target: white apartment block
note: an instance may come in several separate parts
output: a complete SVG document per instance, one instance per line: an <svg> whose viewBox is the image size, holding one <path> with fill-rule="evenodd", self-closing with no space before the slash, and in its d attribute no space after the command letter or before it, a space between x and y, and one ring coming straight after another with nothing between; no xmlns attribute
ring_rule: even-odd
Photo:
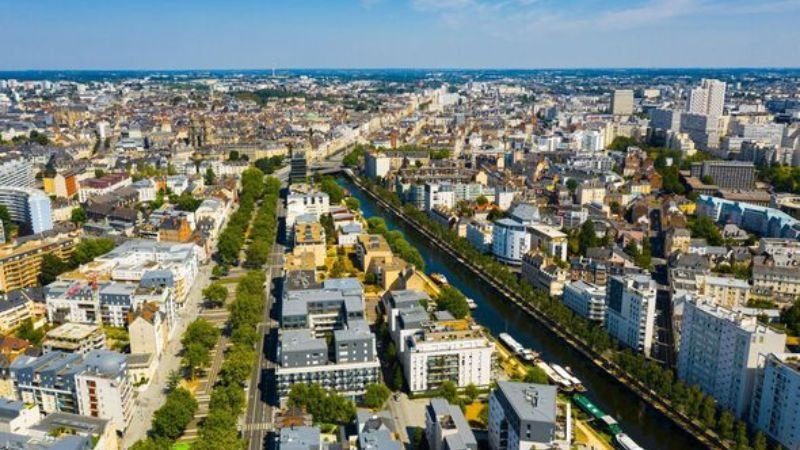
<svg viewBox="0 0 800 450"><path fill-rule="evenodd" d="M639 351L649 356L652 348L655 324L656 290L654 281L646 275L637 275L622 277L616 276L609 278L606 297L606 309L605 326L610 335L623 345Z"/></svg>
<svg viewBox="0 0 800 450"><path fill-rule="evenodd" d="M731 310L705 302L701 299L685 302L681 328L680 348L678 358L678 377L689 385L697 385L706 393L714 397L720 406L730 409L737 417L744 418L748 414L761 353L783 353L785 346L786 336L758 323L756 317L747 317Z"/></svg>
<svg viewBox="0 0 800 450"><path fill-rule="evenodd" d="M715 117L719 117L723 115L726 90L726 83L718 80L710 79L703 79L700 86L691 90L688 105L688 112L695 114L701 114Z"/></svg>
<svg viewBox="0 0 800 450"><path fill-rule="evenodd" d="M431 328L415 334L406 338L406 347L401 355L405 376L411 392L423 392L438 388L445 381L452 381L458 388L463 388L470 384L480 387L488 386L492 380L492 358L494 350L494 344L484 337L478 329L474 329L459 331L440 328Z"/></svg>
<svg viewBox="0 0 800 450"><path fill-rule="evenodd" d="M769 437L788 449L795 449L800 448L800 354L770 354L766 356L762 374L755 390L750 420L756 427Z"/></svg>
<svg viewBox="0 0 800 450"><path fill-rule="evenodd" d="M330 214L330 199L328 194L320 192L292 192L288 194L286 202L286 225L287 235L290 235L296 222L298 217L306 215L312 216L318 221L322 215Z"/></svg>
<svg viewBox="0 0 800 450"><path fill-rule="evenodd" d="M524 225L508 218L504 218L494 222L492 234L492 252L497 259L506 264L517 265L521 264L523 255L529 252L531 248L531 236L527 231Z"/></svg>
<svg viewBox="0 0 800 450"><path fill-rule="evenodd" d="M466 238L471 245L483 253L489 253L492 249L493 223L486 220L472 220L467 225L467 231Z"/></svg>
<svg viewBox="0 0 800 450"><path fill-rule="evenodd" d="M606 310L606 286L599 286L579 280L567 284L564 289L562 300L565 305L578 315L595 323L603 324L605 320Z"/></svg>
<svg viewBox="0 0 800 450"><path fill-rule="evenodd" d="M634 94L633 90L626 90L615 90L612 95L611 109L612 115L629 115L633 114L634 100Z"/></svg>

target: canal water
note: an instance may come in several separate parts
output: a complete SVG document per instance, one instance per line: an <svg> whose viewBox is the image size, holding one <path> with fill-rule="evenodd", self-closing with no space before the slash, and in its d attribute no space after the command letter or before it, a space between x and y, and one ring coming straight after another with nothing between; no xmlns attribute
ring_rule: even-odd
<svg viewBox="0 0 800 450"><path fill-rule="evenodd" d="M583 356L561 341L536 321L497 294L494 290L448 255L430 243L428 239L390 213L380 207L347 178L339 177L338 182L360 201L362 211L367 218L375 216L383 218L388 228L402 231L409 243L419 249L426 263L426 271L443 273L451 284L458 288L468 297L473 298L479 307L473 311L473 316L478 323L488 328L495 336L506 331L522 344L540 353L545 361L570 367L588 390L587 397L600 408L620 422L622 429L640 445L649 450L686 449L703 448L690 435L616 382L610 379Z"/></svg>

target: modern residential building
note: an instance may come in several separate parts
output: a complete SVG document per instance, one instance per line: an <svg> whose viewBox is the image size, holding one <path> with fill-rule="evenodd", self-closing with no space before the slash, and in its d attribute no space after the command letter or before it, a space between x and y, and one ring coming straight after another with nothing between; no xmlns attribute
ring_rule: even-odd
<svg viewBox="0 0 800 450"><path fill-rule="evenodd" d="M527 228L531 236L531 248L544 250L545 252L562 261L567 261L567 249L568 251L567 235L559 230L551 226L542 224L535 224L528 227Z"/></svg>
<svg viewBox="0 0 800 450"><path fill-rule="evenodd" d="M774 353L763 356L764 360L763 368L756 384L751 410L750 421L758 429L785 448L790 449L800 448L800 429L797 425L800 420L800 354L780 353Z"/></svg>
<svg viewBox="0 0 800 450"><path fill-rule="evenodd" d="M67 260L72 254L78 239L72 236L64 235L60 235L53 237L43 237L39 239L32 239L19 243L0 246L0 290L7 292L38 285L38 277L41 271L42 258L47 254L51 254L63 260Z"/></svg>
<svg viewBox="0 0 800 450"><path fill-rule="evenodd" d="M296 188L287 195L286 206L286 219L285 219L287 234L287 239L291 239L291 234L294 225L298 217L308 215L319 221L322 215L330 213L330 199L327 193L315 192L308 190L300 190Z"/></svg>
<svg viewBox="0 0 800 450"><path fill-rule="evenodd" d="M650 120L650 127L655 129L666 130L677 132L680 130L680 122L681 111L669 109L655 108L650 110L649 114Z"/></svg>
<svg viewBox="0 0 800 450"><path fill-rule="evenodd" d="M582 280L578 280L567 284L564 289L563 294L563 303L578 315L593 322L604 325L606 313L606 286L589 283Z"/></svg>
<svg viewBox="0 0 800 450"><path fill-rule="evenodd" d="M36 189L8 186L0 186L0 204L6 207L12 220L20 225L23 234L36 234L51 230L53 227L51 204L50 198L42 191Z"/></svg>
<svg viewBox="0 0 800 450"><path fill-rule="evenodd" d="M275 374L278 394L282 397L288 394L292 384L299 382L318 383L325 387L353 397L363 394L367 385L378 381L380 366L375 347L375 338L364 318L363 288L356 278L326 279L321 288L316 284L308 283L304 286L285 288L281 302L281 329L279 333Z"/></svg>
<svg viewBox="0 0 800 450"><path fill-rule="evenodd" d="M478 443L460 408L441 398L432 398L425 410L425 417L426 421L425 432L428 445L430 450L478 450Z"/></svg>
<svg viewBox="0 0 800 450"><path fill-rule="evenodd" d="M65 323L47 331L42 345L44 352L47 353L55 351L67 353L76 353L81 355L85 355L94 350L101 350L106 348L106 340L104 332L96 325L73 323Z"/></svg>
<svg viewBox="0 0 800 450"><path fill-rule="evenodd" d="M623 345L642 352L646 355L650 355L654 338L655 325L656 295L655 283L648 275L634 275L632 276L614 276L609 279L607 289L605 326L610 335Z"/></svg>
<svg viewBox="0 0 800 450"><path fill-rule="evenodd" d="M492 252L497 259L504 263L512 265L520 265L522 262L522 258L531 248L531 236L527 231L525 226L521 223L508 218L504 218L494 222L492 234Z"/></svg>
<svg viewBox="0 0 800 450"><path fill-rule="evenodd" d="M34 187L35 181L35 175L31 160L22 155L9 155L0 157L0 186L5 186L25 188L30 188Z"/></svg>
<svg viewBox="0 0 800 450"><path fill-rule="evenodd" d="M726 83L715 79L703 79L701 86L691 90L688 105L687 111L694 114L702 114L715 117L723 116L726 91Z"/></svg>
<svg viewBox="0 0 800 450"><path fill-rule="evenodd" d="M747 317L730 309L704 302L701 298L685 302L683 312L678 359L678 377L689 385L697 385L707 394L713 396L721 407L729 409L739 418L746 418L750 408L756 375L761 363L759 359L760 354L781 353L785 350L786 336L758 323L757 317Z"/></svg>
<svg viewBox="0 0 800 450"><path fill-rule="evenodd" d="M633 114L634 100L634 94L633 90L625 89L619 89L612 92L611 111L613 115L622 115L624 116Z"/></svg>
<svg viewBox="0 0 800 450"><path fill-rule="evenodd" d="M746 280L728 277L705 276L703 281L702 288L700 293L715 304L732 309L746 306L750 296L751 287Z"/></svg>
<svg viewBox="0 0 800 450"><path fill-rule="evenodd" d="M692 164L691 169L691 176L700 179L706 177L710 177L714 185L726 189L752 190L755 184L755 165L751 162L710 160Z"/></svg>
<svg viewBox="0 0 800 450"><path fill-rule="evenodd" d="M66 412L111 420L114 428L120 433L124 432L132 416L133 408L132 387L128 378L126 356L106 350L95 350L84 356L75 353L51 352L38 357L20 356L12 363L9 370L19 396L23 402L37 405L43 413Z"/></svg>
<svg viewBox="0 0 800 450"><path fill-rule="evenodd" d="M494 344L483 335L479 327L462 327L452 326L446 322L436 322L416 330L405 339L405 345L399 356L404 368L404 374L411 392L424 392L438 388L444 381L450 381L460 388L473 384L479 387L487 387L492 381L492 358L494 351Z"/></svg>
<svg viewBox="0 0 800 450"><path fill-rule="evenodd" d="M800 293L800 261L797 257L791 258L786 258L779 255L760 255L753 258L752 269L752 294L760 298L776 299L791 303Z"/></svg>
<svg viewBox="0 0 800 450"><path fill-rule="evenodd" d="M27 296L21 291L15 291L0 295L0 333L5 334L9 334L25 321L32 317L32 313L35 306L31 298Z"/></svg>
<svg viewBox="0 0 800 450"><path fill-rule="evenodd" d="M534 448L553 448L560 443L568 446L571 441L571 415L569 402L557 405L557 390L555 386L504 381L498 381L496 389L491 392L489 399L489 421L488 426L489 446L491 450L526 450Z"/></svg>
<svg viewBox="0 0 800 450"><path fill-rule="evenodd" d="M800 238L800 221L779 209L764 207L737 201L732 201L705 195L701 195L697 201L696 215L705 216L710 218L719 224L733 224L749 232L757 234L762 237L773 238L783 238L796 239Z"/></svg>
<svg viewBox="0 0 800 450"><path fill-rule="evenodd" d="M488 253L492 251L493 223L487 220L481 220L475 219L470 221L467 225L466 239L470 242L470 244L482 253Z"/></svg>

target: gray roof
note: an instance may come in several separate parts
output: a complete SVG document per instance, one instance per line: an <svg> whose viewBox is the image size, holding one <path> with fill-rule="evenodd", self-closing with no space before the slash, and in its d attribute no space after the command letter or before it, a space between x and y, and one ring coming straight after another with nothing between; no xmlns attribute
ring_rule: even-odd
<svg viewBox="0 0 800 450"><path fill-rule="evenodd" d="M477 448L477 441L473 433L460 408L451 404L446 400L442 398L434 398L430 400L429 408L432 416L440 420L449 417L451 421L451 425L455 427L458 432L445 438L448 442L448 449L455 450L470 448Z"/></svg>
<svg viewBox="0 0 800 450"><path fill-rule="evenodd" d="M419 305L420 301L424 300L426 301L430 299L426 293L416 290L397 290L389 292L389 300L394 308L403 308L408 306Z"/></svg>
<svg viewBox="0 0 800 450"><path fill-rule="evenodd" d="M315 338L312 332L308 329L299 329L297 330L281 330L279 336L280 344L281 348L285 348L292 351L320 351L327 352L327 344L325 340L321 338Z"/></svg>
<svg viewBox="0 0 800 450"><path fill-rule="evenodd" d="M555 386L527 383L503 381L498 381L498 388L521 421L528 421L552 423L556 422L556 400L557 390Z"/></svg>
<svg viewBox="0 0 800 450"><path fill-rule="evenodd" d="M301 426L299 427L288 427L280 430L278 450L306 450L319 448L321 440L320 429L316 427Z"/></svg>

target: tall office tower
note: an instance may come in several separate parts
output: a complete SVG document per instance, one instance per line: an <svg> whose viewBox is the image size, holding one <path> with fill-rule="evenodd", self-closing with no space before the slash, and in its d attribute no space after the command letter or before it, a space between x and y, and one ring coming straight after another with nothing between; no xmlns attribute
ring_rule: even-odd
<svg viewBox="0 0 800 450"><path fill-rule="evenodd" d="M703 79L701 86L691 90L688 106L688 112L695 114L702 114L714 117L722 117L724 105L726 88L726 83L718 80L710 79Z"/></svg>
<svg viewBox="0 0 800 450"><path fill-rule="evenodd" d="M655 320L656 295L655 282L647 275L636 275L623 277L615 276L609 279L607 290L607 302L605 326L610 335L626 346L642 352L647 356L650 355L653 343Z"/></svg>
<svg viewBox="0 0 800 450"><path fill-rule="evenodd" d="M611 107L613 115L630 115L633 113L634 95L633 90L614 90L612 97L612 102Z"/></svg>
<svg viewBox="0 0 800 450"><path fill-rule="evenodd" d="M759 354L782 353L785 347L786 336L758 323L757 318L744 316L732 310L700 300L694 300L685 303L681 327L680 346L678 358L678 377L688 385L698 385L702 391L714 397L721 407L729 409L739 418L745 418L749 411L759 365Z"/></svg>
<svg viewBox="0 0 800 450"><path fill-rule="evenodd" d="M797 428L796 424L800 423L800 354L771 354L767 355L762 375L755 389L750 420L757 428L779 443L786 449L795 449L800 448L800 432Z"/></svg>

